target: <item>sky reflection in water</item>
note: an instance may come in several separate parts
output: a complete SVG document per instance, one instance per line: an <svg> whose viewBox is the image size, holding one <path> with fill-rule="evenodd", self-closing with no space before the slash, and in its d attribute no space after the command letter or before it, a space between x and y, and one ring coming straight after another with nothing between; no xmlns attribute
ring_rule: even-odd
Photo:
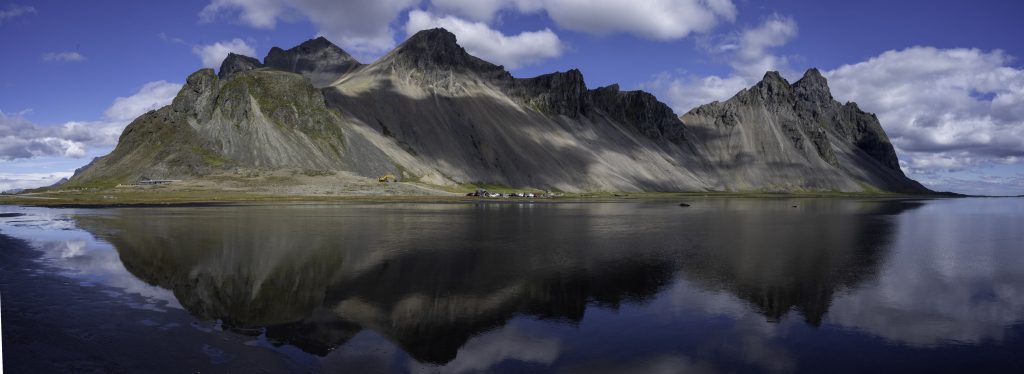
<svg viewBox="0 0 1024 374"><path fill-rule="evenodd" d="M709 372L747 370L778 372L866 368L870 361L898 363L909 352L938 366L943 358L984 348L1022 348L1020 321L1024 316L1024 232L1024 204L1018 199L895 201L819 199L706 199L686 209L667 202L627 202L580 204L373 204L81 210L3 208L25 212L28 216L0 219L1 233L29 240L44 253L44 261L86 285L97 283L142 296L150 309L183 308L200 320L221 320L226 328L255 337L250 343L320 368L343 367L375 371L450 372L542 370L583 371Z"/></svg>

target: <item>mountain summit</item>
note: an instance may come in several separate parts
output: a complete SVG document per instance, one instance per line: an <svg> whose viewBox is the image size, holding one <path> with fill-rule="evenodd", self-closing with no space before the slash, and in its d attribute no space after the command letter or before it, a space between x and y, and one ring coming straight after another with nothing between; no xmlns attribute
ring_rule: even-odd
<svg viewBox="0 0 1024 374"><path fill-rule="evenodd" d="M832 98L827 82L817 69L809 69L797 83L790 84L776 72L768 72L762 81L740 92L725 102L716 102L693 109L682 117L702 155L710 162L710 169L723 188L784 190L803 189L821 190L832 189L844 191L862 189L914 193L928 191L923 186L905 176L902 172L894 149L875 115L861 111L854 103L842 104Z"/></svg>
<svg viewBox="0 0 1024 374"><path fill-rule="evenodd" d="M621 90L618 85L589 89L579 69L516 79L502 67L472 56L444 29L421 30L379 60L364 65L321 36L290 49L272 48L263 61L230 53L217 75L209 68L192 73L172 104L139 117L125 129L114 151L79 170L66 186L109 186L145 179L206 179L235 170L312 170L373 178L388 174L427 185L494 184L513 187L571 191L885 191L915 193L929 191L903 174L892 146L875 117L854 105L833 100L826 79L814 68L792 85L776 72L768 72L762 81L726 101L701 106L680 117L649 92Z"/></svg>

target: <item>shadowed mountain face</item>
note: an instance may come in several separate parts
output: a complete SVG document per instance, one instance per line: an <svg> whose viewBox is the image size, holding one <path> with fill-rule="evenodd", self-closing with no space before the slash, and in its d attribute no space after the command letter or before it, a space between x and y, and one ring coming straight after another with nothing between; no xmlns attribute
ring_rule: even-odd
<svg viewBox="0 0 1024 374"><path fill-rule="evenodd" d="M193 74L172 105L144 115L127 127L114 151L78 171L68 186L111 185L146 178L186 179L240 167L263 169L294 168L347 171L372 178L386 173L435 185L481 183L571 191L797 191L808 190L928 192L901 173L894 150L875 118L850 103L843 105L833 100L824 79L814 69L792 86L775 73L728 101L697 108L682 118L648 92L619 90L618 85L589 89L579 69L517 79L503 68L468 54L445 29L420 31L379 60L365 66L321 36L287 50L274 47L263 61L230 53L216 76L208 69Z"/></svg>
<svg viewBox="0 0 1024 374"><path fill-rule="evenodd" d="M468 340L521 314L575 325L594 307L618 309L622 304L647 301L681 278L712 291L727 291L746 301L769 320L777 320L794 309L810 324L820 324L835 294L874 276L892 232L891 216L917 205L910 202L804 201L796 214L788 201L720 201L682 211L673 205L649 204L431 205L246 207L191 210L184 214L177 209L125 209L77 218L77 225L112 243L127 271L146 282L172 291L182 306L201 319L222 319L225 325L245 333L265 327L269 339L293 344L320 356L364 330L369 329L389 338L420 362L448 363ZM805 230L808 221L816 222L816 231Z"/></svg>

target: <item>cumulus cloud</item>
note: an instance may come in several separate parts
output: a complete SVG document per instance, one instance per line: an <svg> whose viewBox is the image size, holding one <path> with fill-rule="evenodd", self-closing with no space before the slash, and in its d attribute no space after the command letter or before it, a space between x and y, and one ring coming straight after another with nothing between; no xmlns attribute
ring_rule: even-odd
<svg viewBox="0 0 1024 374"><path fill-rule="evenodd" d="M523 5L523 11L531 11L539 9L540 1L534 1L526 0L522 1L510 0L432 0L431 4L442 12L477 21L491 22L499 11L514 5Z"/></svg>
<svg viewBox="0 0 1024 374"><path fill-rule="evenodd" d="M512 69L544 59L560 56L563 50L563 44L557 35L549 29L524 32L511 36L506 35L491 28L485 23L468 21L452 16L439 17L428 12L419 10L415 10L409 13L409 20L406 26L406 33L411 35L421 30L439 27L445 28L457 36L458 42L470 53L485 60L500 64Z"/></svg>
<svg viewBox="0 0 1024 374"><path fill-rule="evenodd" d="M734 21L737 12L731 1L725 0L700 1L696 0L652 0L640 2L629 2L614 0L544 0L540 2L550 18L563 28L599 35L605 35L615 33L626 33L657 40L670 40L682 38L694 32L707 32L723 20Z"/></svg>
<svg viewBox="0 0 1024 374"><path fill-rule="evenodd" d="M86 60L85 56L82 55L77 52L50 52L45 54L41 57L43 61L48 62L80 62Z"/></svg>
<svg viewBox="0 0 1024 374"><path fill-rule="evenodd" d="M33 123L25 118L21 113L9 114L0 112L0 161L6 161L50 156L76 158L85 156L88 149L92 148L113 146L126 125L134 118L150 110L169 104L180 88L180 84L159 81L145 84L138 92L130 96L117 98L107 110L104 118L96 121L72 121L56 126L44 126Z"/></svg>
<svg viewBox="0 0 1024 374"><path fill-rule="evenodd" d="M216 21L219 17L231 14L237 17L240 22L247 25L258 28L271 29L275 27L279 18L285 10L284 3L278 0L214 0L199 12L200 21L208 23Z"/></svg>
<svg viewBox="0 0 1024 374"><path fill-rule="evenodd" d="M52 185L63 178L70 178L73 173L69 172L35 173L14 173L0 172L0 191L7 191L15 189L26 189Z"/></svg>
<svg viewBox="0 0 1024 374"><path fill-rule="evenodd" d="M223 16L234 16L242 23L253 27L268 29L274 28L279 21L288 21L303 17L310 20L319 30L318 32L348 51L357 55L379 54L395 46L394 33L390 25L403 11L419 4L421 0L377 0L373 1L351 0L338 1L324 0L214 0L199 13L201 21L209 22Z"/></svg>
<svg viewBox="0 0 1024 374"><path fill-rule="evenodd" d="M695 32L707 32L722 22L734 22L737 12L732 0L649 0L641 2L629 2L618 0L431 0L429 12L443 19L451 16L469 25L479 21L489 25L499 12L506 9L524 13L545 12L554 23L563 28L598 35L625 33L656 40L673 40L685 37ZM339 1L321 0L212 0L199 14L200 21L209 22L226 17L256 28L273 29L279 22L307 19L319 29L319 33L357 56L378 56L395 46L392 24L402 13L421 4L422 0L380 0L372 1L350 0ZM533 36L551 39L546 34Z"/></svg>
<svg viewBox="0 0 1024 374"><path fill-rule="evenodd" d="M85 154L84 145L80 143L61 136L59 129L52 129L38 126L25 119L19 114L10 115L0 111L0 161L5 161L22 158L30 158L44 156L57 156L80 157Z"/></svg>
<svg viewBox="0 0 1024 374"><path fill-rule="evenodd" d="M229 53L234 53L247 56L255 56L255 49L243 40L235 37L234 39L226 41L221 41L210 44L202 44L193 46L192 52L201 58L203 66L209 68L218 68Z"/></svg>
<svg viewBox="0 0 1024 374"><path fill-rule="evenodd" d="M10 20L20 17L36 13L36 9L31 6L25 6L14 4L9 4L6 9L0 10L0 25Z"/></svg>
<svg viewBox="0 0 1024 374"><path fill-rule="evenodd" d="M701 105L730 98L741 90L750 86L751 82L742 76L732 75L726 77L714 76L700 76L692 74L681 74L663 73L656 76L650 81L643 84L642 88L655 93L658 98L670 105L677 114L681 115L686 112Z"/></svg>
<svg viewBox="0 0 1024 374"><path fill-rule="evenodd" d="M139 91L130 96L116 98L113 103L104 113L106 118L115 121L130 121L139 116L151 110L154 110L170 103L182 86L182 85L161 80L147 83L142 86Z"/></svg>
<svg viewBox="0 0 1024 374"><path fill-rule="evenodd" d="M726 100L741 90L758 82L767 71L779 71L785 76L793 76L794 72L789 66L787 57L774 54L773 49L784 45L796 37L798 33L798 26L792 18L775 14L765 19L757 26L744 29L738 33L724 36L704 48L715 57L724 61L732 68L732 73L726 76L704 76L682 73L663 73L656 76L651 81L644 84L643 88L650 90L666 101L677 113L682 114L698 106L714 101Z"/></svg>
<svg viewBox="0 0 1024 374"><path fill-rule="evenodd" d="M986 165L1024 162L1024 70L1010 67L1011 58L1001 51L984 51L977 49L941 49L930 47L913 47L908 49L888 51L862 62L845 65L824 73L829 80L836 99L856 101L862 109L876 113L895 146L906 155L905 170L917 174L926 174L933 171L954 171Z"/></svg>
<svg viewBox="0 0 1024 374"><path fill-rule="evenodd" d="M501 9L511 9L523 13L544 11L559 27L599 35L626 33L657 40L672 40L682 38L694 32L706 32L723 21L734 22L737 11L731 0L651 0L639 2L631 2L615 0L432 0L431 4L441 11L478 21L491 21Z"/></svg>
<svg viewBox="0 0 1024 374"><path fill-rule="evenodd" d="M798 26L792 18L781 16L776 14L763 21L759 26L744 30L739 36L734 55L730 60L730 66L740 75L750 80L760 79L765 72L773 70L789 70L787 57L769 53L772 48L783 46L797 36Z"/></svg>

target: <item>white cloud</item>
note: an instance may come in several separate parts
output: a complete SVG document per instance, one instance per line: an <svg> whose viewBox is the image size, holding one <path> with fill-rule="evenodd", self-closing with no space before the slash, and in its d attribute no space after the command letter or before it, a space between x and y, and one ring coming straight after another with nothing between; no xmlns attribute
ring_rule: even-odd
<svg viewBox="0 0 1024 374"><path fill-rule="evenodd" d="M251 57L255 56L255 51L253 47L247 44L243 39L235 38L231 40L216 42L212 44L200 45L193 46L192 52L201 58L203 66L209 68L218 68L229 53L234 53Z"/></svg>
<svg viewBox="0 0 1024 374"><path fill-rule="evenodd" d="M58 126L41 126L27 120L22 113L12 114L0 113L0 162L41 157L66 157L77 158L85 156L88 149L113 146L126 125L136 117L150 110L169 104L182 85L162 81L146 83L138 92L131 96L117 98L105 113L105 118L95 121L71 121Z"/></svg>
<svg viewBox="0 0 1024 374"><path fill-rule="evenodd" d="M0 191L7 191L13 189L26 189L52 185L63 178L69 178L74 173L70 172L34 173L14 173L0 172Z"/></svg>
<svg viewBox="0 0 1024 374"><path fill-rule="evenodd" d="M616 0L432 0L432 4L441 11L480 21L491 21L501 9L513 9L525 13L544 10L559 27L599 35L626 33L657 40L672 40L682 38L694 32L707 32L722 21L734 22L737 11L731 0L652 0L631 2Z"/></svg>
<svg viewBox="0 0 1024 374"><path fill-rule="evenodd" d="M46 62L81 62L87 59L82 55L77 52L50 52L42 55L42 60Z"/></svg>
<svg viewBox="0 0 1024 374"><path fill-rule="evenodd" d="M283 2L278 0L214 0L202 9L199 14L201 22L213 22L226 13L237 13L238 20L247 25L258 28L271 29L275 27L278 19L281 16L285 9Z"/></svg>
<svg viewBox="0 0 1024 374"><path fill-rule="evenodd" d="M824 74L829 79L833 94L837 99L857 102L862 109L876 114L895 146L907 157L906 168L910 173L925 174L931 171L954 171L972 167L1004 163L1018 163L1024 159L1024 70L1010 67L1011 58L998 50L988 52L977 49L939 49L931 47L914 47L901 50L888 51L866 61L842 66Z"/></svg>
<svg viewBox="0 0 1024 374"><path fill-rule="evenodd" d="M116 98L113 103L104 113L107 119L118 121L130 121L143 114L151 110L154 110L170 103L182 86L181 84L173 83L161 80L147 83L137 92L130 96Z"/></svg>
<svg viewBox="0 0 1024 374"><path fill-rule="evenodd" d="M319 29L319 33L336 43L349 52L358 55L369 55L380 54L395 46L394 33L390 25L402 12L420 3L420 0L377 0L373 1L353 0L336 1L326 0L214 0L200 12L200 19L208 23L225 14L237 14L238 20L247 25L258 28L270 29L275 27L278 21L290 21L299 16L307 18Z"/></svg>
<svg viewBox="0 0 1024 374"><path fill-rule="evenodd" d="M9 4L7 8L3 10L0 10L0 25L7 21L13 19L23 16L36 13L36 9L31 6L25 6L14 4Z"/></svg>
<svg viewBox="0 0 1024 374"><path fill-rule="evenodd" d="M459 44L465 48L469 53L488 61L503 65L512 69L544 59L561 56L563 45L557 34L548 29L537 31L523 32L513 36L508 36L491 28L483 22L471 22L452 16L439 17L427 12L419 10L415 10L409 13L409 20L406 26L406 33L411 35L421 30L442 27L456 35Z"/></svg>
<svg viewBox="0 0 1024 374"><path fill-rule="evenodd" d="M723 21L734 22L737 11L731 0L650 0L639 2L629 2L618 0L432 0L430 13L443 19L447 16L455 16L465 20L490 23L501 10L509 9L524 13L544 11L559 27L599 35L626 33L656 40L673 40L685 37L691 33L708 31ZM379 0L373 1L351 0L213 0L198 14L201 21L212 22L222 17L232 17L244 24L257 28L272 29L280 22L305 18L316 26L321 34L356 56L367 57L378 56L395 46L395 35L391 25L403 12L421 4L422 0Z"/></svg>
<svg viewBox="0 0 1024 374"><path fill-rule="evenodd" d="M702 77L690 74L678 75L674 74L664 73L658 75L651 81L644 84L643 88L655 93L659 99L669 104L678 115L682 115L691 109L715 101L721 101L731 97L741 90L750 86L750 81L740 76L732 75L727 77L711 76Z"/></svg>
<svg viewBox="0 0 1024 374"><path fill-rule="evenodd" d="M171 36L163 32L159 32L161 33L158 33L158 37L163 41L168 43L182 45L187 45L187 44L183 39L176 37Z"/></svg>
<svg viewBox="0 0 1024 374"><path fill-rule="evenodd" d="M544 8L545 0L432 0L430 3L440 11L477 21L482 21L489 22L493 20L498 12L503 9L515 9L522 13L536 12Z"/></svg>
<svg viewBox="0 0 1024 374"><path fill-rule="evenodd" d="M779 56L769 53L770 49L783 46L797 36L798 26L792 18L776 15L770 17L757 27L745 30L740 34L734 56L730 62L730 66L739 74L751 80L760 79L766 71L788 69L788 59L784 56Z"/></svg>
<svg viewBox="0 0 1024 374"><path fill-rule="evenodd" d="M376 0L372 1L352 0L339 1L319 0L292 0L294 7L309 18L319 29L320 33L348 51L358 55L374 55L384 53L395 46L394 33L389 24L393 21L405 10L419 4L421 0Z"/></svg>
<svg viewBox="0 0 1024 374"><path fill-rule="evenodd" d="M650 90L669 104L678 114L682 114L698 106L715 101L722 101L734 96L737 92L758 82L767 71L779 71L785 76L791 76L795 73L789 67L787 57L773 54L771 49L783 46L798 35L798 26L792 18L775 14L769 17L756 27L743 29L740 33L723 38L705 49L728 64L733 72L727 76L700 76L692 74L659 74L651 81L642 86Z"/></svg>
<svg viewBox="0 0 1024 374"><path fill-rule="evenodd" d="M730 1L668 0L655 0L631 2L612 0L543 0L543 6L550 18L563 28L599 35L618 33L626 33L657 40L670 40L682 38L694 32L707 32L723 20L731 21L735 20L736 10Z"/></svg>

